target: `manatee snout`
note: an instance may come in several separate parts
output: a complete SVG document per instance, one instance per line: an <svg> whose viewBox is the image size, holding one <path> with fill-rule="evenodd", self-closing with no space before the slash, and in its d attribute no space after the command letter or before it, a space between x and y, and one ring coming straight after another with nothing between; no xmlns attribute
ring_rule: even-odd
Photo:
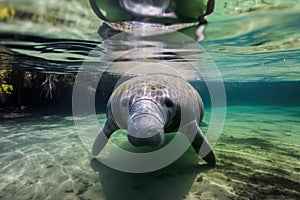
<svg viewBox="0 0 300 200"><path fill-rule="evenodd" d="M145 146L151 147L155 147L162 143L163 139L163 137L158 132L158 134L145 138L144 137L142 138L129 135L128 134L128 139L130 143L134 146L138 147Z"/></svg>
<svg viewBox="0 0 300 200"><path fill-rule="evenodd" d="M152 147L157 146L163 141L164 133L164 126L155 116L147 114L142 114L138 116L130 119L128 123L128 139L131 144L138 147L141 146L148 146Z"/></svg>
<svg viewBox="0 0 300 200"><path fill-rule="evenodd" d="M128 121L128 139L131 144L138 147L141 146L148 146L152 147L157 146L162 143L164 136L164 117L158 105L150 101L144 101L137 102L131 109L131 115Z"/></svg>

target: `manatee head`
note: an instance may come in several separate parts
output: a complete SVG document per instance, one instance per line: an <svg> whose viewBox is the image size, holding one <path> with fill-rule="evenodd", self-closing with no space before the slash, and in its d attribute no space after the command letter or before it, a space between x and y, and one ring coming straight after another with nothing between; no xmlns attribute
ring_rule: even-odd
<svg viewBox="0 0 300 200"><path fill-rule="evenodd" d="M127 124L128 134L128 139L132 145L137 146L157 146L163 141L165 132L168 128L174 126L171 124L179 124L180 121L176 120L179 113L179 105L176 100L177 99L172 98L171 93L168 88L158 83L153 83L147 84L142 87L136 87L139 89L133 89L128 99L128 108L129 112Z"/></svg>

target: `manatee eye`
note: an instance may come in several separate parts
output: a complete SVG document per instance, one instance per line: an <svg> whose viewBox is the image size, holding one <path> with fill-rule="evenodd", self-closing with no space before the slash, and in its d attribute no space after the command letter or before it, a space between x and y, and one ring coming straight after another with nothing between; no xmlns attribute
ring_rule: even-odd
<svg viewBox="0 0 300 200"><path fill-rule="evenodd" d="M170 107L174 106L174 105L173 101L169 98L165 98L164 102L166 106L166 107Z"/></svg>

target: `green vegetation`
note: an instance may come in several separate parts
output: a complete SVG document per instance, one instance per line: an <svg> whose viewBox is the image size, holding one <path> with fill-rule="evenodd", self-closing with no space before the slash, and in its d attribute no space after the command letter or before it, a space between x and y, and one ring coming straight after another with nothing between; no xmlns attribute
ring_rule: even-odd
<svg viewBox="0 0 300 200"><path fill-rule="evenodd" d="M14 8L6 7L0 5L0 20L6 20L11 19L15 16L15 12L16 13Z"/></svg>
<svg viewBox="0 0 300 200"><path fill-rule="evenodd" d="M6 101L7 96L11 94L12 94L13 89L13 85L7 84L6 79L7 72L6 70L2 70L1 72L0 70L0 101L1 103L5 103Z"/></svg>

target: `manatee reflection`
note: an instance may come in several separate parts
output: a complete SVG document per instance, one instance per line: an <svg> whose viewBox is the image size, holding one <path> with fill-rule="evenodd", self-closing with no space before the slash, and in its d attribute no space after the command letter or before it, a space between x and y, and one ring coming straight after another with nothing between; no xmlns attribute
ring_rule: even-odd
<svg viewBox="0 0 300 200"><path fill-rule="evenodd" d="M202 32L206 23L205 17L213 12L215 4L214 0L203 1L161 0L156 1L148 0L115 0L111 1L103 0L90 0L90 5L94 12L104 23L108 27L112 28L113 30L125 32L142 36L159 35L176 31L181 31L198 41L200 41L204 39ZM104 30L103 29L101 37L107 38L107 34L103 34Z"/></svg>
<svg viewBox="0 0 300 200"><path fill-rule="evenodd" d="M212 13L214 9L215 0L202 1L188 0L122 0L89 0L91 7L96 15L102 20L108 23L117 23L121 24L124 22L133 21L150 22L166 24L182 23L191 22L206 23L204 17Z"/></svg>
<svg viewBox="0 0 300 200"><path fill-rule="evenodd" d="M105 24L99 28L99 33L100 37L105 38L99 49L95 49L91 54L100 55L98 59L100 64L98 64L94 70L101 71L107 71L112 73L134 75L143 74L158 73L179 75L185 79L201 79L202 75L198 72L209 73L213 69L212 65L214 65L210 57L201 46L201 45L192 38L180 32L175 32L164 34L150 36L146 36L116 31ZM146 29L140 29L139 33L143 31L147 32ZM96 52L102 52L99 54Z"/></svg>

